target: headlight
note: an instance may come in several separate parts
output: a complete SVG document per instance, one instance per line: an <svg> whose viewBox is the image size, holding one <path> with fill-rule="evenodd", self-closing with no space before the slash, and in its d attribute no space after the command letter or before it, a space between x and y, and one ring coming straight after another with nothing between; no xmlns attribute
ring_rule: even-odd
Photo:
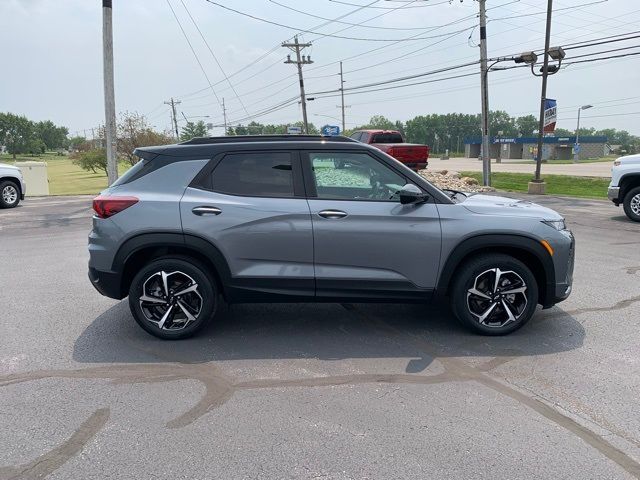
<svg viewBox="0 0 640 480"><path fill-rule="evenodd" d="M559 231L566 230L565 220L563 219L559 219L561 220L544 220L541 222Z"/></svg>
<svg viewBox="0 0 640 480"><path fill-rule="evenodd" d="M614 166L618 166L621 165L621 161L619 160L615 160L613 163Z"/></svg>

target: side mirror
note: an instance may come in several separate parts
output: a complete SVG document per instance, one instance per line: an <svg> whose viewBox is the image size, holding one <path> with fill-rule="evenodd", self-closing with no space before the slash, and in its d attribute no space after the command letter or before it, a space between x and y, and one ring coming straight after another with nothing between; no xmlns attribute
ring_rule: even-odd
<svg viewBox="0 0 640 480"><path fill-rule="evenodd" d="M400 203L404 205L409 204L422 203L428 199L428 195L424 193L416 186L412 184L407 184L398 192L400 199Z"/></svg>

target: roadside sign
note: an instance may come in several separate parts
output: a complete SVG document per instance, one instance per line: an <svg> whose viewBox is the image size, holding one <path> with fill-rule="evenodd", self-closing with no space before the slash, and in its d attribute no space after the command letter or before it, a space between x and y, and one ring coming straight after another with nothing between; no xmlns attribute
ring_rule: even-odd
<svg viewBox="0 0 640 480"><path fill-rule="evenodd" d="M575 154L579 154L581 150L581 146L578 144L574 144L573 149L573 153Z"/></svg>
<svg viewBox="0 0 640 480"><path fill-rule="evenodd" d="M302 127L298 126L287 126L287 134L291 134L293 135L302 133Z"/></svg>
<svg viewBox="0 0 640 480"><path fill-rule="evenodd" d="M323 136L335 136L340 134L340 130L339 126L336 126L326 125L322 128L321 132Z"/></svg>

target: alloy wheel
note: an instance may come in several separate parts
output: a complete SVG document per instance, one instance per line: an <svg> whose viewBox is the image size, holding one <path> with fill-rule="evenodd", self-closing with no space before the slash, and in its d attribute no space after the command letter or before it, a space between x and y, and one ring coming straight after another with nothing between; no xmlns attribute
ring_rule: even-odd
<svg viewBox="0 0 640 480"><path fill-rule="evenodd" d="M505 271L498 268L493 268L480 273L474 280L473 287L467 290L467 307L469 311L477 320L479 324L489 327L499 328L516 321L521 317L527 306L526 284L520 275L510 269Z"/></svg>
<svg viewBox="0 0 640 480"><path fill-rule="evenodd" d="M139 298L139 304L145 319L160 329L173 331L182 330L197 319L203 307L203 299L198 290L198 284L188 275L180 271L169 272L161 271L150 275L144 283L142 289L142 294Z"/></svg>
<svg viewBox="0 0 640 480"><path fill-rule="evenodd" d="M18 197L18 192L16 187L12 185L8 185L3 188L2 193L2 197L5 203L9 204L10 205L16 202Z"/></svg>
<svg viewBox="0 0 640 480"><path fill-rule="evenodd" d="M640 192L633 197L632 198L630 202L630 208L632 212L636 215L640 216Z"/></svg>

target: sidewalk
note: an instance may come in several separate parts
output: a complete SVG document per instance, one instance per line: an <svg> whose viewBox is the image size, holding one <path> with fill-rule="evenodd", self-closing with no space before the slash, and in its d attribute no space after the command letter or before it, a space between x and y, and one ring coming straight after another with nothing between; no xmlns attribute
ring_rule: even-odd
<svg viewBox="0 0 640 480"><path fill-rule="evenodd" d="M543 163L541 169L542 175L549 174L610 178L611 174L612 162L597 162L595 163L556 164ZM428 169L436 171L445 169L451 171L469 171L478 172L482 171L482 162L474 158L451 158L448 160L442 160L439 158L430 157ZM491 164L491 168L492 172L527 173L533 174L535 171L535 162L531 161L525 164L516 162L523 162L523 160L504 160L498 165L493 158Z"/></svg>

